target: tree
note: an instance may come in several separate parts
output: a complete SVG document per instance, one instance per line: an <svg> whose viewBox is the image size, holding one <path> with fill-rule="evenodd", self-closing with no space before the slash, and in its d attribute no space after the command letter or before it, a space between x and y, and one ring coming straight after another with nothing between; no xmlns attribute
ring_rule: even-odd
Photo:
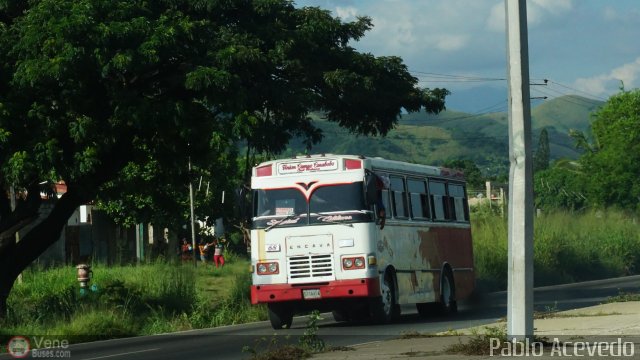
<svg viewBox="0 0 640 360"><path fill-rule="evenodd" d="M358 53L348 43L360 39L371 26L370 18L362 17L347 23L318 8L295 8L289 0L253 0L231 1L197 0L36 0L28 1L8 0L0 2L0 184L5 191L13 184L24 197L12 212L8 197L0 195L0 315L6 312L6 300L17 275L57 240L69 216L80 205L96 199L123 201L125 209L138 208L133 217L150 216L176 202L177 194L191 176L186 170L187 158L201 174L232 170L238 141L247 144L247 158L256 153L278 153L294 135L303 136L310 145L323 137L307 115L311 111L324 111L326 117L353 132L366 135L386 134L397 122L401 111L442 111L446 89L420 89L400 58ZM32 222L40 210L42 183L60 180L66 183L67 191L42 220ZM15 232L31 222L32 226L17 244L13 239ZM224 173L216 179L224 189L228 183Z"/></svg>
<svg viewBox="0 0 640 360"><path fill-rule="evenodd" d="M583 134L574 134L574 138L578 139L581 145L586 151L579 160L587 179L587 197L592 205L600 207L615 206L630 210L637 210L640 198L640 181L638 175L640 171L640 90L636 89L632 91L623 91L611 97L595 114L591 127L593 141L590 145Z"/></svg>
<svg viewBox="0 0 640 360"><path fill-rule="evenodd" d="M544 170L540 170L534 174L534 191L535 195L534 200L536 208L548 210L559 209L572 210L570 211L584 209L588 203L585 191L585 177L579 162L564 159L554 162L554 167Z"/></svg>
<svg viewBox="0 0 640 360"><path fill-rule="evenodd" d="M465 178L467 182L469 189L483 189L485 185L485 180L480 170L474 162L465 158L464 160L451 160L444 163L443 166L449 168L460 170L464 172Z"/></svg>
<svg viewBox="0 0 640 360"><path fill-rule="evenodd" d="M537 150L534 157L534 171L539 171L549 169L550 152L548 132L547 132L546 128L543 128L540 133Z"/></svg>

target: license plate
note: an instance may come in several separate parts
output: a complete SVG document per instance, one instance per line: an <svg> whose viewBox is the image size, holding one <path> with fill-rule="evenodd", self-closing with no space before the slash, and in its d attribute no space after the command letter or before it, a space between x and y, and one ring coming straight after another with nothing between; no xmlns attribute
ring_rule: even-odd
<svg viewBox="0 0 640 360"><path fill-rule="evenodd" d="M303 289L303 298L306 299L317 299L321 298L321 294L319 289Z"/></svg>

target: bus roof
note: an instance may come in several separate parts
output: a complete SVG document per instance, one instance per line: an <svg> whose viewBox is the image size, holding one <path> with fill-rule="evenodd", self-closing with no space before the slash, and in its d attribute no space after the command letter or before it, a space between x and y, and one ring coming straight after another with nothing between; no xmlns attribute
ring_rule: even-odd
<svg viewBox="0 0 640 360"><path fill-rule="evenodd" d="M253 176L256 177L278 175L299 175L304 173L329 172L338 172L356 168L367 169L374 171L382 171L423 175L438 176L463 180L464 177L462 171L445 168L399 161L386 159L379 157L368 157L360 155L324 154L317 154L313 155L304 155L268 161L256 165L253 169Z"/></svg>

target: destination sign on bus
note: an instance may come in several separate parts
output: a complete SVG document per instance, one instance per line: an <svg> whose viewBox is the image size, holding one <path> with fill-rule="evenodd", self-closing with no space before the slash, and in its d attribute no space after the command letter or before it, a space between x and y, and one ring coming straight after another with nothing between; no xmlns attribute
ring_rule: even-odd
<svg viewBox="0 0 640 360"><path fill-rule="evenodd" d="M318 160L300 162L280 163L278 166L278 174L288 174L301 173L323 171L329 171L338 169L338 162L335 160L331 160L326 159L322 160Z"/></svg>

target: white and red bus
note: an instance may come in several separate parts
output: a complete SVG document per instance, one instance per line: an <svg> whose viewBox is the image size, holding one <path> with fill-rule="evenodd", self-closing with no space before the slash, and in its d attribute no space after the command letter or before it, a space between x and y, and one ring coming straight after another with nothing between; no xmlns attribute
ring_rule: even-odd
<svg viewBox="0 0 640 360"><path fill-rule="evenodd" d="M391 321L400 314L400 304L416 304L419 314L425 315L434 309L454 313L457 309L456 301L470 295L474 286L474 275L472 243L464 178L462 173L443 168L361 156L321 154L263 162L253 168L251 184L253 199L251 238L252 285L251 300L253 304L267 303L272 328L290 327L294 313L314 309L332 312L337 321L370 317L382 323Z"/></svg>

